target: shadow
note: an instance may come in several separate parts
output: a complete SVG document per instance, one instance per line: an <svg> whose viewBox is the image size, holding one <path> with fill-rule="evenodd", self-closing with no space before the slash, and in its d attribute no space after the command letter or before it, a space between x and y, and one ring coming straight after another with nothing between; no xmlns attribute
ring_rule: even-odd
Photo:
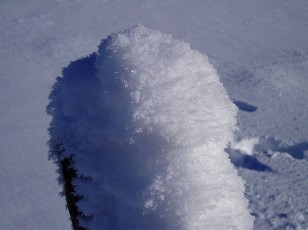
<svg viewBox="0 0 308 230"><path fill-rule="evenodd" d="M163 157L163 150L168 150L168 144L166 140L154 131L150 132L136 133L134 124L130 121L133 116L130 92L122 87L121 79L113 75L127 76L129 70L123 64L114 59L110 59L112 50L107 50L109 39L102 44L100 49L105 50L104 58L100 57L102 64L97 62L97 53L70 63L68 67L64 68L62 73L63 77L58 77L49 97L50 102L46 109L48 114L52 116L52 120L49 130L50 137L49 144L50 151L49 156L57 165L60 176L59 181L62 186L72 224L73 230L85 230L92 223L97 223L107 229L167 229L160 217L153 212L144 213L143 199L147 198L144 192L150 182L154 181L157 174L161 172L162 165L155 164ZM98 77L98 69L103 66Z"/></svg>
<svg viewBox="0 0 308 230"><path fill-rule="evenodd" d="M234 150L230 148L229 148L225 150L229 155L231 161L235 167L239 167L257 171L264 171L273 172L273 170L271 168L257 160L255 157L249 155L243 154L238 150Z"/></svg>
<svg viewBox="0 0 308 230"><path fill-rule="evenodd" d="M72 225L72 229L77 230L83 230L87 229L79 225L81 217L84 219L90 218L82 213L77 204L83 199L76 190L76 188L73 182L82 177L75 167L75 156L71 151L67 152L65 144L62 142L66 142L68 137L73 141L73 133L69 135L65 132L61 132L67 129L72 124L76 124L82 121L75 116L74 113L79 114L81 118L84 118L87 107L95 107L95 102L99 99L98 88L98 81L95 75L95 70L94 66L96 54L93 54L89 56L75 61L71 63L62 71L63 77L58 77L49 96L50 102L46 109L48 114L52 116L52 121L49 130L50 135L49 146L50 149L49 158L53 160L58 166L59 178L59 182L63 187L63 193L65 196L67 209L68 209Z"/></svg>
<svg viewBox="0 0 308 230"><path fill-rule="evenodd" d="M292 157L296 159L303 160L307 160L307 156L305 154L306 151L308 151L308 142L303 142L289 146L282 146L284 145L280 141L273 138L267 138L255 146L256 150L262 152L268 152L268 150L270 150L276 152L280 152L289 154Z"/></svg>
<svg viewBox="0 0 308 230"><path fill-rule="evenodd" d="M253 105L248 104L248 103L237 100L233 100L233 102L239 109L240 110L247 112L255 112L257 109L257 107Z"/></svg>
<svg viewBox="0 0 308 230"><path fill-rule="evenodd" d="M302 160L307 158L307 156L305 156L305 151L308 151L308 142L303 142L292 146L286 147L279 147L275 149L275 148L272 150L283 152L285 152L292 156L293 158Z"/></svg>

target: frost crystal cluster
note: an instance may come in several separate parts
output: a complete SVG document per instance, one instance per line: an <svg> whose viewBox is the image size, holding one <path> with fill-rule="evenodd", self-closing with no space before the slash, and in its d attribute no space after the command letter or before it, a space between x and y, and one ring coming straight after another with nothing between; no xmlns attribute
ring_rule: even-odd
<svg viewBox="0 0 308 230"><path fill-rule="evenodd" d="M215 70L209 63L206 56L191 49L187 43L175 40L170 36L140 25L110 36L101 43L98 53L71 63L63 72L63 77L59 78L50 96L49 112L53 118L50 129L51 138L50 142L51 156L58 162L63 174L64 161L74 172L71 180L76 205L78 209L76 220L81 227L92 230L104 229L155 230L211 230L230 229L245 230L252 229L253 219L248 210L244 192L243 182L236 172L224 150L232 139L236 121L236 108L230 100Z"/></svg>

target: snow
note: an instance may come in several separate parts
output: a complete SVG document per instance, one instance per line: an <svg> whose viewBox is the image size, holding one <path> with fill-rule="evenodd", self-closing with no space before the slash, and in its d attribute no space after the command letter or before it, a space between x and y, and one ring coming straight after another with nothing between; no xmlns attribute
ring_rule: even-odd
<svg viewBox="0 0 308 230"><path fill-rule="evenodd" d="M308 202L303 185L307 184L307 126L307 72L308 2L304 0L287 1L283 0L243 0L225 1L221 0L191 1L178 0L156 1L137 0L127 1L118 0L110 1L92 0L88 1L72 0L31 0L27 1L0 1L0 74L1 78L0 91L0 103L1 107L0 126L1 131L0 146L1 152L0 197L1 209L0 213L1 229L69 229L70 223L64 200L58 194L61 190L56 181L57 174L53 165L47 158L48 152L47 141L49 137L47 131L50 119L45 112L51 88L62 69L72 61L79 59L97 50L97 46L102 38L114 32L129 28L139 23L171 35L175 38L189 42L192 48L208 55L210 63L215 67L228 93L240 110L237 117L239 130L235 133L236 141L253 138L260 139L252 155L245 155L236 150L240 160L237 166L240 174L246 181L246 189L252 212L256 214L254 229L307 229L307 212ZM270 185L263 183L263 177L272 178ZM258 197L259 190L263 192L259 196L272 197L260 201ZM289 208L280 200L288 200ZM281 207L287 214L279 213ZM268 213L261 218L262 212ZM287 167L289 171L282 171ZM283 178L283 183L278 182Z"/></svg>
<svg viewBox="0 0 308 230"><path fill-rule="evenodd" d="M254 153L255 145L259 143L259 139L257 138L253 138L247 139L245 138L239 141L235 141L237 142L232 143L230 147L234 150L237 150L244 154L251 155Z"/></svg>
<svg viewBox="0 0 308 230"><path fill-rule="evenodd" d="M258 161L271 168L272 172L250 170L243 168L239 168L239 173L246 181L250 181L246 185L246 195L249 200L253 200L250 206L255 217L255 229L259 228L262 229L307 229L307 222L308 216L307 207L308 187L306 171L307 171L307 161L298 160L276 151L270 158L261 153L256 153Z"/></svg>
<svg viewBox="0 0 308 230"><path fill-rule="evenodd" d="M51 102L48 110L53 117L51 128L51 141L52 157L63 159L73 156L73 166L79 175L73 182L76 194L82 197L78 204L79 209L86 218L79 216L80 226L90 229L218 229L252 229L253 218L249 213L244 195L244 183L237 175L224 149L232 139L235 126L236 107L231 102L213 67L209 63L207 57L189 48L189 44L175 40L169 35L139 25L131 29L111 36L101 42L98 53L70 64L63 72L63 78L59 78L50 96ZM60 156L57 147L60 143L65 151Z"/></svg>

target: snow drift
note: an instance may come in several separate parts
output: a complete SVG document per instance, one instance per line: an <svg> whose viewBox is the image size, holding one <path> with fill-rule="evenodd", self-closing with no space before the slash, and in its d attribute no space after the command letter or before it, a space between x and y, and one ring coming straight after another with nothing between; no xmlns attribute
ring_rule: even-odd
<svg viewBox="0 0 308 230"><path fill-rule="evenodd" d="M243 181L237 174L224 150L232 139L236 121L236 108L230 100L216 72L203 54L190 49L189 44L175 40L171 36L140 26L112 35L102 41L98 53L74 62L64 69L62 77L58 79L50 96L51 101L48 110L53 119L50 128L50 141L51 157L57 162L62 173L68 168L72 170L70 181L71 187L65 186L65 190L70 190L77 208L75 212L77 225L87 229L189 229L252 229L253 217L249 214L244 196ZM64 186L67 182L67 177L62 175Z"/></svg>

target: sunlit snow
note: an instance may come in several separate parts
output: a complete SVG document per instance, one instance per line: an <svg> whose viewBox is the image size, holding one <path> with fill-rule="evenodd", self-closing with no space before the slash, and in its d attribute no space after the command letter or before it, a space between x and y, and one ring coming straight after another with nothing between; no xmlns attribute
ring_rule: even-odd
<svg viewBox="0 0 308 230"><path fill-rule="evenodd" d="M175 39L188 42L191 48L207 55L208 61L215 68L226 91L238 109L234 143L241 143L236 149L230 146L226 149L239 174L245 182L245 195L249 201L249 208L254 218L254 230L308 229L308 223L308 170L308 106L307 102L308 88L307 74L308 70L308 0L236 0L232 1L220 0L189 1L183 0L148 1L142 0L90 0L86 1L74 0L39 0L17 1L2 0L0 4L0 103L1 107L0 124L1 135L0 142L0 185L0 215L1 229L12 230L20 229L27 230L40 229L49 230L70 229L71 224L64 197L60 194L62 187L58 185L56 167L48 158L48 129L51 118L45 111L52 88L63 68L78 60L85 60L82 64L92 66L97 54L86 58L90 54L98 51L97 46L102 39L113 33L141 23L148 27L171 35ZM98 92L99 84L88 82L84 86L86 91ZM144 205L149 208L153 207L160 196L156 200L146 199ZM89 109L96 106L97 95L93 94L93 104L88 104ZM74 93L67 91L65 95L70 102ZM260 141L256 144L244 142L256 138ZM140 95L136 93L129 96L137 100ZM156 188L154 182L150 188Z"/></svg>
<svg viewBox="0 0 308 230"><path fill-rule="evenodd" d="M244 195L243 181L237 175L224 149L232 139L235 126L236 106L232 104L213 67L209 64L206 56L191 49L187 43L175 40L170 36L140 25L124 32L112 35L102 41L98 53L73 63L63 71L63 78L59 78L50 97L51 101L49 110L53 118L51 126L51 138L52 157L60 160L71 156L73 160L72 166L76 169L78 176L73 182L77 194L83 197L78 203L79 210L86 218L79 216L81 226L91 229L210 229L251 229L253 220L249 213ZM56 148L60 144L65 150L60 156Z"/></svg>

